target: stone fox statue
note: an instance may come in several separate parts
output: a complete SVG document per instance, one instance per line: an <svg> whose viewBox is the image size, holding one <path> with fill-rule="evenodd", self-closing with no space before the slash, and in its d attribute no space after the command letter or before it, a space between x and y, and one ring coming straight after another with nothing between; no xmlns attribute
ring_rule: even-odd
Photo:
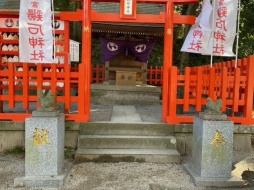
<svg viewBox="0 0 254 190"><path fill-rule="evenodd" d="M210 114L222 114L221 110L222 106L222 100L220 99L217 100L217 102L213 102L213 101L209 96L207 99L206 109L204 111L205 113Z"/></svg>
<svg viewBox="0 0 254 190"><path fill-rule="evenodd" d="M40 104L41 107L37 110L42 111L55 111L56 109L56 97L51 90L45 90L45 93L44 90L38 90L38 100Z"/></svg>

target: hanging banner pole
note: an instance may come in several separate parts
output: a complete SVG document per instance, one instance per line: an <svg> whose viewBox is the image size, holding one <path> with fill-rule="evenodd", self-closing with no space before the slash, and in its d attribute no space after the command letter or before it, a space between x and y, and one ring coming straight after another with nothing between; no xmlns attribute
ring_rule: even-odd
<svg viewBox="0 0 254 190"><path fill-rule="evenodd" d="M56 57L56 48L57 50L56 46L56 42L55 38L56 40L55 36L56 38L55 33L55 29L54 25L55 21L54 14L54 2L55 1L51 0L52 12L52 21L53 25L52 23L53 37L53 45L54 49L53 54L54 52L53 56L54 62L55 64L57 62Z"/></svg>
<svg viewBox="0 0 254 190"><path fill-rule="evenodd" d="M216 14L215 10L216 10L215 6L217 6L217 0L213 0L212 3L213 10L212 13L213 11L212 18L212 29L211 34L212 46L210 52L211 56L210 57L210 66L212 69L213 59L213 53L214 39L215 23L215 16L216 18L215 12Z"/></svg>
<svg viewBox="0 0 254 190"><path fill-rule="evenodd" d="M235 64L235 68L237 68L237 66L238 62L237 64L238 56L238 51L239 37L239 32L240 18L240 14L241 0L239 0L238 9L238 18L237 27L237 31L236 36L237 34L236 38L237 36L236 45L236 53Z"/></svg>

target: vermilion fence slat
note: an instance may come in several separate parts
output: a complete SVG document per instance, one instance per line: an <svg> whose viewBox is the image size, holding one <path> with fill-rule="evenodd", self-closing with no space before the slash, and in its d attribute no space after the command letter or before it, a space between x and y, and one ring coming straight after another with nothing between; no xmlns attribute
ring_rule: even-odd
<svg viewBox="0 0 254 190"><path fill-rule="evenodd" d="M156 65L155 70L155 84L158 84L158 67Z"/></svg>
<svg viewBox="0 0 254 190"><path fill-rule="evenodd" d="M226 107L227 91L227 82L228 84L227 79L227 72L228 74L227 69L225 66L222 71L222 84L221 91L222 89L221 97L220 97L223 103L222 107L222 111L224 112L226 111Z"/></svg>
<svg viewBox="0 0 254 190"><path fill-rule="evenodd" d="M197 90L196 94L197 92L196 97L196 111L199 112L201 111L201 106L202 90L202 67L198 67L197 74Z"/></svg>
<svg viewBox="0 0 254 190"><path fill-rule="evenodd" d="M215 69L213 66L211 69L210 67L209 80L209 97L214 101L216 100L215 93Z"/></svg>
<svg viewBox="0 0 254 190"><path fill-rule="evenodd" d="M184 102L183 111L186 112L189 110L189 102L190 96L189 94L190 90L189 86L190 88L190 69L191 68L187 67L185 69L185 74L184 89Z"/></svg>
<svg viewBox="0 0 254 190"><path fill-rule="evenodd" d="M69 82L71 77L70 78L70 73L71 71L70 66L69 64L65 64L64 71L65 75L65 79L64 77L63 81L67 81L68 82L64 82L65 96L65 107L68 111L70 109L71 105L70 95L71 93L70 88L71 90L71 82Z"/></svg>
<svg viewBox="0 0 254 190"><path fill-rule="evenodd" d="M50 73L51 72L52 79L51 80L51 84L50 84L52 92L55 94L56 92L56 83L57 79L56 72L56 64L52 64L50 71L51 69Z"/></svg>
<svg viewBox="0 0 254 190"><path fill-rule="evenodd" d="M14 99L15 90L14 92L14 64L12 63L8 63L9 77L8 76L9 82L9 108L14 108L15 104Z"/></svg>
<svg viewBox="0 0 254 190"><path fill-rule="evenodd" d="M83 87L85 84L85 77L83 72L79 72L79 76L78 91L79 96L78 97L78 103L79 101L78 109L78 113L80 117L83 115L85 115L85 106L84 108L85 100L85 92ZM85 70L84 69L84 64L80 64L79 67L79 71Z"/></svg>
<svg viewBox="0 0 254 190"><path fill-rule="evenodd" d="M254 73L253 75L254 67L254 56L250 56L247 61L248 63L246 70L247 72L247 80L245 98L245 106L244 115L246 119L246 124L252 124L252 118L253 100L253 96L254 78Z"/></svg>
<svg viewBox="0 0 254 190"><path fill-rule="evenodd" d="M23 106L28 112L29 104L28 98L29 96L29 81L28 83L29 75L28 64L23 64Z"/></svg>
<svg viewBox="0 0 254 190"><path fill-rule="evenodd" d="M239 97L240 81L240 69L238 68L236 68L234 72L234 87L233 100L233 104L232 111L234 112L238 112L238 107L239 105L238 106L239 101L238 103Z"/></svg>

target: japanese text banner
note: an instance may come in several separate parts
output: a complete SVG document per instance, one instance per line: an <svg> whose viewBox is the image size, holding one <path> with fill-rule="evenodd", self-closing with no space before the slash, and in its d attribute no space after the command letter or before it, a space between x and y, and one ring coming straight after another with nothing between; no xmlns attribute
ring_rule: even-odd
<svg viewBox="0 0 254 190"><path fill-rule="evenodd" d="M208 13L211 9L210 10L209 0L204 0L203 5L202 12L197 19L196 23L191 28L186 38L181 51L194 53L198 53L206 55L210 55L221 56L235 56L232 50L232 48L236 34L236 24L238 0L215 0L214 6L214 10L215 17L212 21L212 26L213 30L211 33L208 29L210 28L201 23L209 23L201 21L211 21L211 15L205 14L203 13Z"/></svg>
<svg viewBox="0 0 254 190"><path fill-rule="evenodd" d="M52 29L51 22L52 24L51 13L51 0L45 0L41 1L33 0L21 0L20 3L19 29L19 47L20 51L19 52L20 62L37 63L52 63L54 62L52 57L53 53L53 40Z"/></svg>
<svg viewBox="0 0 254 190"><path fill-rule="evenodd" d="M213 38L210 39L209 44L209 50L203 54L211 54L212 51L214 56L235 56L232 50L232 49L236 34L236 22L237 18L238 0L218 0L214 10L215 12L214 29L213 34Z"/></svg>
<svg viewBox="0 0 254 190"><path fill-rule="evenodd" d="M209 41L211 34L212 28L211 19L212 7L209 0L204 0L202 10L200 14L196 19L196 21L194 25L193 25L188 33L188 34L181 49L181 51L195 53L200 53L207 52L208 50Z"/></svg>

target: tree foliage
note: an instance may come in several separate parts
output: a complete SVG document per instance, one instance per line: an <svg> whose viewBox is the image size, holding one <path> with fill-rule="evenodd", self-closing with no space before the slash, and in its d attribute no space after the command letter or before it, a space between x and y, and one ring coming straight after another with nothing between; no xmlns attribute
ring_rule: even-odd
<svg viewBox="0 0 254 190"><path fill-rule="evenodd" d="M239 52L238 54L239 58L243 58L254 54L254 26L253 28L254 20L254 1L246 0L242 0L241 3L240 21L239 36Z"/></svg>

